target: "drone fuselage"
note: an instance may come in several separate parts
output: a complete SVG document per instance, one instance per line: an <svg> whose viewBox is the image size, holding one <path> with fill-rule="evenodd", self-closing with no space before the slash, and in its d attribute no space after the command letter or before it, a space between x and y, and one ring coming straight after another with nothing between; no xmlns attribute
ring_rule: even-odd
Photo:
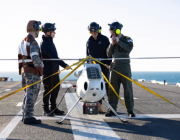
<svg viewBox="0 0 180 140"><path fill-rule="evenodd" d="M99 65L100 64L84 64L84 66L83 70L75 72L75 76L78 77L76 88L76 92L78 97L81 97L83 102L96 102L100 100L104 97L105 93L105 84L104 79L101 73L101 69Z"/></svg>

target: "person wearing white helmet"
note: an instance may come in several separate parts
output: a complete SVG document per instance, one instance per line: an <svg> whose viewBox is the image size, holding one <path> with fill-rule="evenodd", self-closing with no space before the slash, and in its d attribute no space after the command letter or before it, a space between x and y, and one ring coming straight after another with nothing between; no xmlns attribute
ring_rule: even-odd
<svg viewBox="0 0 180 140"><path fill-rule="evenodd" d="M38 37L40 27L38 26L42 23L39 21L32 20L28 22L27 27L27 32L28 34L21 42L18 49L18 54L19 70L19 74L22 75L22 87L24 87L28 85L30 85L40 80L40 76L44 75L43 74L43 65L41 52L38 44L36 40L34 39ZM36 101L40 90L40 86L41 82L38 83L33 85L25 89L25 93L26 92L24 96L22 109L23 111L23 116L22 120L24 123L25 124L40 124L41 122L41 120L35 120L37 119L33 117L34 107Z"/></svg>

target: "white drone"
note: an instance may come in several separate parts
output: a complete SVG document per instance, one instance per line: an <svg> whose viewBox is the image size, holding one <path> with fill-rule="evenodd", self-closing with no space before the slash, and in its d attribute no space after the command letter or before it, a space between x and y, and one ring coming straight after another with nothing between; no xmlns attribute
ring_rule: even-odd
<svg viewBox="0 0 180 140"><path fill-rule="evenodd" d="M128 121L123 121L118 115L114 109L112 108L108 102L104 97L106 91L104 79L101 73L101 69L99 65L100 64L91 64L85 63L83 69L74 73L75 76L78 77L76 88L76 92L78 99L71 109L69 111L61 121L56 123L62 123L64 120L69 114L81 99L82 102L90 102L94 103L102 99L103 99L114 113L122 122L126 123Z"/></svg>

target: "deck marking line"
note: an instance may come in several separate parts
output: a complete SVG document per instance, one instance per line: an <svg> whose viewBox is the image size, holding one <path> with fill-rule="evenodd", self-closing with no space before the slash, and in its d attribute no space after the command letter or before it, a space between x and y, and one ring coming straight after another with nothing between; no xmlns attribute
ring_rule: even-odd
<svg viewBox="0 0 180 140"><path fill-rule="evenodd" d="M22 81L18 82L17 83L5 86L4 88L11 88L16 86L20 84L21 82Z"/></svg>
<svg viewBox="0 0 180 140"><path fill-rule="evenodd" d="M22 106L23 102L19 102L16 106Z"/></svg>
<svg viewBox="0 0 180 140"><path fill-rule="evenodd" d="M10 91L12 89L5 89L7 90L3 90L6 91Z"/></svg>
<svg viewBox="0 0 180 140"><path fill-rule="evenodd" d="M100 115L98 118L94 119L94 116L88 115L88 117L83 115L82 112L82 104L80 101L70 114L68 118L70 118L74 139L77 140L81 139L86 140L104 139L119 140L120 140L119 136L115 133L103 119L101 119ZM74 102L78 99L76 95L76 93L68 93L65 95L65 99L68 110L73 106Z"/></svg>
<svg viewBox="0 0 180 140"><path fill-rule="evenodd" d="M22 108L19 112L9 123L1 132L0 135L0 139L6 140L7 137L8 139L8 137L13 130L22 118Z"/></svg>
<svg viewBox="0 0 180 140"><path fill-rule="evenodd" d="M72 86L72 84L61 84L61 87L64 88L68 88Z"/></svg>
<svg viewBox="0 0 180 140"><path fill-rule="evenodd" d="M0 136L0 140L6 140L6 139L14 129L19 122L22 118L22 108L19 113L13 118L5 128L1 131ZM40 96L41 92L41 90L39 93Z"/></svg>
<svg viewBox="0 0 180 140"><path fill-rule="evenodd" d="M122 99L124 99L124 97L119 97ZM139 99L135 97L134 97L133 99Z"/></svg>

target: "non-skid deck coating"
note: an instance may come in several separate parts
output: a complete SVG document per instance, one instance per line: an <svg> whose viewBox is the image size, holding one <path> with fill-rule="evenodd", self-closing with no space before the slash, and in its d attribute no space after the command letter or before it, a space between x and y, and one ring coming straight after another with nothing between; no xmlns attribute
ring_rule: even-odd
<svg viewBox="0 0 180 140"><path fill-rule="evenodd" d="M179 140L180 138L179 128L180 124L180 109L168 103L146 91L138 86L133 84L133 88L135 100L135 106L134 111L138 117L134 118L128 118L125 108L119 103L117 111L121 118L126 119L130 122L126 124L121 123L117 117L104 117L104 113L106 112L108 108L103 100L103 108L104 112L98 115L82 115L82 101L78 104L63 123L59 125L60 124L54 123L61 120L63 116L47 117L43 117L42 100L40 101L38 100L42 98L43 92L43 83L41 86L41 91L37 101L39 101L35 107L35 111L34 113L36 117L42 120L42 124L36 125L24 125L21 121L22 115L21 110L21 106L17 106L18 103L22 102L24 91L21 91L7 98L0 101L0 139L7 139L11 140L18 139L31 139L36 140L41 139L54 140L52 139L63 140L81 140L98 139L117 140L121 139L134 140L159 140L163 139L165 140L169 139L175 140ZM159 85L150 83L140 82L140 83L161 95L179 106L180 106L180 88L178 87L166 85ZM71 88L65 96L59 108L67 113L67 112L75 102L77 99L76 94L74 88ZM22 87L19 82L0 82L0 97L1 97L18 89ZM59 102L67 88L68 87L76 83L76 81L69 81L67 82L63 82L59 94L57 104ZM123 97L123 89L121 85L120 93L120 97ZM107 99L107 96L104 97Z"/></svg>

